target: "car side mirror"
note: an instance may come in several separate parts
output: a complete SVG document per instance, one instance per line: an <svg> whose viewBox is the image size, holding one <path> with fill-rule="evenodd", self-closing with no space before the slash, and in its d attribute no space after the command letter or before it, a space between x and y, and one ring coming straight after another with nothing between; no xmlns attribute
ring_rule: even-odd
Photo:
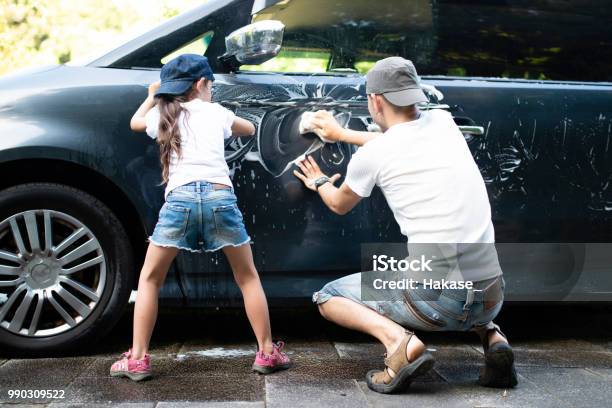
<svg viewBox="0 0 612 408"><path fill-rule="evenodd" d="M233 70L237 69L241 65L258 65L271 59L278 55L281 49L285 25L282 22L274 20L264 20L243 27L233 32L227 36L225 40L226 46L226 53L219 58L223 63L227 65Z"/></svg>

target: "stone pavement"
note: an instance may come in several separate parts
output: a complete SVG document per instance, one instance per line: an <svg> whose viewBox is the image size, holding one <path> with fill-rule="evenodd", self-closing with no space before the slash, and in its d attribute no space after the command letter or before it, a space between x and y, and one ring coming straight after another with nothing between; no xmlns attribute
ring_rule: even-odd
<svg viewBox="0 0 612 408"><path fill-rule="evenodd" d="M332 326L312 313L273 313L273 324L287 341L287 349L296 366L292 370L267 376L260 376L249 371L255 354L246 319L239 313L208 313L179 311L162 315L157 328L152 351L156 376L153 380L137 384L124 379L111 379L108 375L109 366L130 341L130 319L129 313L111 334L92 349L64 357L29 359L0 355L0 407L27 404L38 407L90 407L116 405L123 407L328 407L494 407L582 407L612 406L612 308L580 308L564 306L536 308L506 308L499 320L509 335L516 352L519 387L511 390L486 389L475 384L483 353L473 334L422 334L437 361L435 368L429 375L412 384L408 391L400 395L381 395L368 390L363 377L370 368L381 368L383 349L368 338ZM9 399L8 390L64 390L64 399ZM543 320L540 327L536 318Z"/></svg>

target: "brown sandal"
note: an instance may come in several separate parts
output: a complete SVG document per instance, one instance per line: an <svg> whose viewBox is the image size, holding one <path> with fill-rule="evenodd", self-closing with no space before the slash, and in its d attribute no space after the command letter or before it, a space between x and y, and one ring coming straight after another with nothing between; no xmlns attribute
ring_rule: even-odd
<svg viewBox="0 0 612 408"><path fill-rule="evenodd" d="M512 348L507 342L497 342L489 346L489 334L492 332L497 332L507 340L506 334L502 333L499 326L495 324L493 328L486 330L482 339L482 343L485 356L485 365L480 371L479 384L483 386L497 388L514 388L518 383L517 376L514 364L514 356Z"/></svg>
<svg viewBox="0 0 612 408"><path fill-rule="evenodd" d="M386 368L383 370L371 370L366 374L367 386L374 391L381 393L393 393L407 388L415 378L428 372L433 366L435 361L432 355L426 352L413 361L409 362L406 355L406 348L414 333L407 331L404 338L395 352L384 360ZM394 377L389 376L388 367L395 373Z"/></svg>

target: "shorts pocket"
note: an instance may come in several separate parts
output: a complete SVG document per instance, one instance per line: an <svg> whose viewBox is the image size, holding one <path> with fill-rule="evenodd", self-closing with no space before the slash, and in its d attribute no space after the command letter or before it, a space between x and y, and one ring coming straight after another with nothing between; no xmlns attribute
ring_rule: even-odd
<svg viewBox="0 0 612 408"><path fill-rule="evenodd" d="M404 304L412 316L430 330L439 330L446 327L446 322L439 318L437 313L432 313L433 309L427 304L428 302L415 297L410 290L404 291ZM427 309L430 309L428 314Z"/></svg>
<svg viewBox="0 0 612 408"><path fill-rule="evenodd" d="M215 225L215 229L217 233L222 234L230 231L234 231L239 230L242 225L242 216L238 208L236 203L232 204L214 207L212 208Z"/></svg>
<svg viewBox="0 0 612 408"><path fill-rule="evenodd" d="M174 204L170 204L166 203L162 208L159 219L159 232L165 237L171 239L177 239L181 237L185 234L189 218L190 210L189 208Z"/></svg>
<svg viewBox="0 0 612 408"><path fill-rule="evenodd" d="M468 316L468 312L462 308L465 302L457 301L445 295L444 291L436 291L429 295L425 290L418 293L420 301L427 304L431 308L437 312L446 319L464 323Z"/></svg>

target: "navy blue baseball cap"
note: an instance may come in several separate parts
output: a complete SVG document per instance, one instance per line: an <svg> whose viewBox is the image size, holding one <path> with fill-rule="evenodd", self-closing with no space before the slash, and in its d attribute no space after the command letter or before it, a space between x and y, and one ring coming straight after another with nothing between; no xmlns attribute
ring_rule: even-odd
<svg viewBox="0 0 612 408"><path fill-rule="evenodd" d="M214 81L215 79L211 68L206 57L195 54L184 54L175 58L168 62L162 67L160 75L161 83L160 88L156 91L155 95L167 94L168 95L183 95L192 87L194 82L204 78Z"/></svg>

